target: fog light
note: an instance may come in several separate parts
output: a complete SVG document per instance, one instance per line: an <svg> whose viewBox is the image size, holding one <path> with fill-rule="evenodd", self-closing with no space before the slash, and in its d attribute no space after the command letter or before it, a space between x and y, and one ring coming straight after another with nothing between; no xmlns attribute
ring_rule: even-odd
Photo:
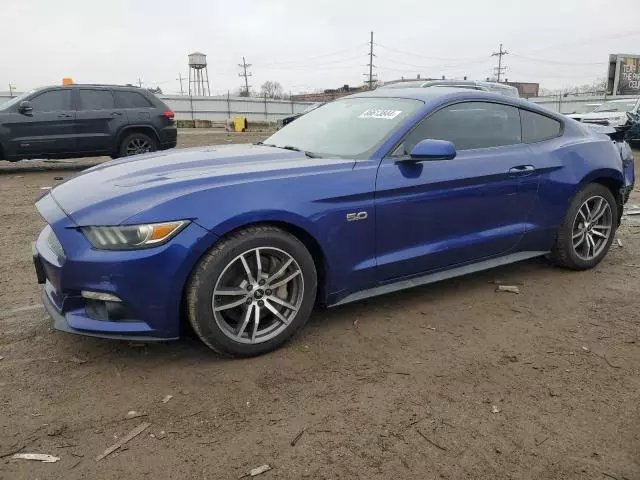
<svg viewBox="0 0 640 480"><path fill-rule="evenodd" d="M100 292L86 291L81 291L81 296L86 299L93 300L98 300L108 302L121 302L121 299L115 295L107 293Z"/></svg>

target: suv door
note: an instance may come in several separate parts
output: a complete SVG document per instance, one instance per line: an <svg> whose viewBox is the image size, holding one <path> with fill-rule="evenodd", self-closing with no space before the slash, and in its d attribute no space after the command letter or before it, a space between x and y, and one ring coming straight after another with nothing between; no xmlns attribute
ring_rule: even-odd
<svg viewBox="0 0 640 480"><path fill-rule="evenodd" d="M536 196L536 185L521 188L521 177L533 174L530 147L521 143L521 127L518 109L508 105L484 102L464 102L447 106L426 117L406 137L390 156L380 163L376 184L376 247L378 279L384 281L398 277L436 270L503 254L515 248L525 231L527 213ZM416 144L426 138L447 140L456 144L457 156L454 160L403 162Z"/></svg>
<svg viewBox="0 0 640 480"><path fill-rule="evenodd" d="M7 156L13 158L32 158L40 156L65 156L73 153L75 149L75 142L73 133L75 117L75 112L72 107L72 90L68 88L59 88L36 92L32 97L25 99L30 102L33 108L31 112L23 113L18 112L18 106L14 106L13 112L5 124L8 131Z"/></svg>
<svg viewBox="0 0 640 480"><path fill-rule="evenodd" d="M127 116L122 108L116 108L115 98L111 89L94 87L88 88L80 87L78 91L78 109L76 115L76 135L78 151L85 153L100 154L114 153L117 149L116 141L118 132L127 124Z"/></svg>

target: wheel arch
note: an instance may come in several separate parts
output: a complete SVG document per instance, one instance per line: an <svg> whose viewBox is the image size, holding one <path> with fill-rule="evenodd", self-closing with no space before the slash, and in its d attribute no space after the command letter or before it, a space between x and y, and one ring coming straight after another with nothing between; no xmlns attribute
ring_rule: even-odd
<svg viewBox="0 0 640 480"><path fill-rule="evenodd" d="M127 135L134 133L142 133L151 136L156 143L159 149L160 145L160 141L159 134L153 126L141 124L135 124L133 125L127 125L123 127L119 133L118 133L114 151L119 152L122 142Z"/></svg>
<svg viewBox="0 0 640 480"><path fill-rule="evenodd" d="M325 251L318 240L310 233L308 229L295 222L290 220L274 219L261 219L257 220L240 222L236 221L231 227L225 229L223 233L217 232L212 232L213 236L207 236L208 242L205 248L199 249L202 253L193 261L188 275L182 287L181 298L181 312L185 312L185 306L184 302L186 297L189 280L204 256L217 244L221 241L237 232L251 227L260 226L270 226L278 228L292 235L301 242L305 246L312 256L317 273L318 279L318 289L315 303L323 305L326 303L328 288L329 268ZM184 327L188 322L183 314L184 319L180 320Z"/></svg>
<svg viewBox="0 0 640 480"><path fill-rule="evenodd" d="M586 176L580 183L579 190L592 183L598 183L610 190L616 201L618 209L617 221L619 226L621 220L624 203L623 202L623 196L620 189L624 186L624 178L619 171L612 169L602 169L591 173L592 174Z"/></svg>

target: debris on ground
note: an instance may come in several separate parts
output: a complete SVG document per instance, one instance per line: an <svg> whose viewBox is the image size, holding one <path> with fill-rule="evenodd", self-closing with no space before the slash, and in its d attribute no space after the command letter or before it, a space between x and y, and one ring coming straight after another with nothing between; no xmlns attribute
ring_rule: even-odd
<svg viewBox="0 0 640 480"><path fill-rule="evenodd" d="M501 412L501 411L496 405L492 405L491 410L492 413L496 414Z"/></svg>
<svg viewBox="0 0 640 480"><path fill-rule="evenodd" d="M87 363L87 360L83 358L75 356L74 356L70 358L70 361L77 364L82 364Z"/></svg>
<svg viewBox="0 0 640 480"><path fill-rule="evenodd" d="M253 477L259 475L268 471L272 469L270 465L266 464L263 465L253 469L249 472L249 476Z"/></svg>
<svg viewBox="0 0 640 480"><path fill-rule="evenodd" d="M519 294L520 292L518 287L514 285L498 285L496 289L497 292L507 292L512 293Z"/></svg>
<svg viewBox="0 0 640 480"><path fill-rule="evenodd" d="M439 449L445 451L447 451L447 448L440 445L429 438L422 432L418 429L416 429L417 433L429 443Z"/></svg>
<svg viewBox="0 0 640 480"><path fill-rule="evenodd" d="M54 177L55 182L56 181L60 181L63 180L63 177L59 176L58 176Z"/></svg>
<svg viewBox="0 0 640 480"><path fill-rule="evenodd" d="M622 248L623 246L622 242L618 237L617 242L618 247Z"/></svg>
<svg viewBox="0 0 640 480"><path fill-rule="evenodd" d="M146 416L148 415L144 412L141 412L133 410L129 411L128 411L125 418L128 419L132 419L140 417Z"/></svg>
<svg viewBox="0 0 640 480"><path fill-rule="evenodd" d="M291 446L295 446L297 442L298 442L304 433L306 429L306 427L302 429L290 443Z"/></svg>
<svg viewBox="0 0 640 480"><path fill-rule="evenodd" d="M588 352L590 351L588 347L584 346L580 347L585 351Z"/></svg>
<svg viewBox="0 0 640 480"><path fill-rule="evenodd" d="M498 279L494 280L488 282L491 284L500 285L504 285L508 284L513 285L520 285L520 286L524 285L524 282L520 281L506 281Z"/></svg>
<svg viewBox="0 0 640 480"><path fill-rule="evenodd" d="M173 398L173 395L167 395L162 399L162 403L166 404L167 403Z"/></svg>
<svg viewBox="0 0 640 480"><path fill-rule="evenodd" d="M35 461L39 461L45 463L54 463L60 460L60 458L49 454L29 453L17 453L10 458L17 459L30 460Z"/></svg>
<svg viewBox="0 0 640 480"><path fill-rule="evenodd" d="M140 434L152 424L148 422L143 422L123 437L117 442L108 448L101 454L96 457L96 462L101 460L115 451Z"/></svg>
<svg viewBox="0 0 640 480"><path fill-rule="evenodd" d="M48 436L58 436L64 432L66 428L66 424L59 424L57 425L49 425L47 428L46 432Z"/></svg>
<svg viewBox="0 0 640 480"><path fill-rule="evenodd" d="M4 357L0 355L0 361L4 359Z"/></svg>
<svg viewBox="0 0 640 480"><path fill-rule="evenodd" d="M356 331L357 333L358 331L358 326L359 320L357 317L353 322L353 326Z"/></svg>

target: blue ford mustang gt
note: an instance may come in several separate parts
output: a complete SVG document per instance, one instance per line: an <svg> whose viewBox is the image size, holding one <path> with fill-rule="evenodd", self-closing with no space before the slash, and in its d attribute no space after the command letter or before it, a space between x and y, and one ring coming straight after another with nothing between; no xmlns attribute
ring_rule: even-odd
<svg viewBox="0 0 640 480"><path fill-rule="evenodd" d="M345 97L310 112L258 144L220 146L153 153L111 161L85 171L51 190L36 205L47 224L34 245L34 262L45 305L59 330L110 338L168 340L180 337L182 319L187 320L204 343L219 353L240 356L257 355L279 347L304 325L315 304L331 306L546 254L558 265L577 270L591 268L603 259L609 249L634 180L633 157L627 144L523 100L476 91L441 88L381 90Z"/></svg>

